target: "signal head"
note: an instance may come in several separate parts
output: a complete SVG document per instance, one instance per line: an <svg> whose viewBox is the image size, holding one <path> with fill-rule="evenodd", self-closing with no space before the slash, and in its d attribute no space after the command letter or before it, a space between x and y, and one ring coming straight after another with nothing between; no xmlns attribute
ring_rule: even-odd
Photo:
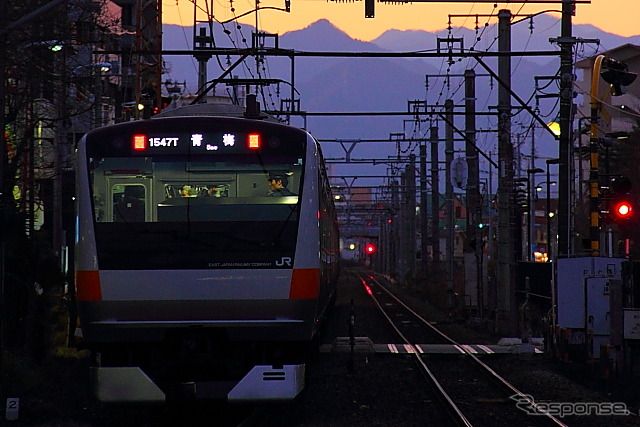
<svg viewBox="0 0 640 427"><path fill-rule="evenodd" d="M615 218L621 220L625 220L631 218L633 214L633 207L630 201L622 200L617 202L614 206L613 212L615 216Z"/></svg>

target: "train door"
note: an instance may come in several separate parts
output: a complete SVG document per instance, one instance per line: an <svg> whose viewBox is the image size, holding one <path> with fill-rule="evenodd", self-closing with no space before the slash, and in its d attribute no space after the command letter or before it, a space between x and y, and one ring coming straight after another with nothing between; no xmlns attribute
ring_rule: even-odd
<svg viewBox="0 0 640 427"><path fill-rule="evenodd" d="M132 179L128 179L121 177L107 179L107 198L109 206L108 213L108 217L111 222L148 222L152 220L151 203L151 196L149 190L148 180L138 178Z"/></svg>

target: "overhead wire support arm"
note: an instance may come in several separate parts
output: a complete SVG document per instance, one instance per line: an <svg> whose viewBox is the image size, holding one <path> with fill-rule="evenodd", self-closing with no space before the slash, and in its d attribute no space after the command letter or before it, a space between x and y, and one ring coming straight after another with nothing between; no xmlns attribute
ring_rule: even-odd
<svg viewBox="0 0 640 427"><path fill-rule="evenodd" d="M557 56L558 52L553 50L545 51L521 51L499 52L488 52L468 51L448 53L440 53L433 51L387 52L368 52L364 51L360 52L322 51L301 51L289 49L277 48L263 48L259 49L251 48L204 48L197 51L203 53L209 53L213 55L229 55L234 56L243 55L252 56L256 55L269 56L307 57L364 58L440 58L452 56L459 57L483 57L520 56L524 57ZM193 56L194 50L159 50L150 53L160 53L167 56ZM93 53L100 54L120 54L125 53L138 54L138 51L130 51L124 52L120 50L97 50Z"/></svg>
<svg viewBox="0 0 640 427"><path fill-rule="evenodd" d="M213 80L204 90L201 90L194 100L190 103L193 105L199 103L202 98L212 89L216 86L216 84L223 79L228 75L250 55L244 54L223 72L218 78Z"/></svg>
<svg viewBox="0 0 640 427"><path fill-rule="evenodd" d="M447 118L445 113L439 112L438 111L437 115L457 133L463 138L463 140L469 144L479 153L492 165L498 169L498 164L494 161L488 156L476 145L474 141L470 140L465 133L460 130Z"/></svg>
<svg viewBox="0 0 640 427"><path fill-rule="evenodd" d="M377 0L386 3L402 4L411 3L489 3L494 4L494 7L497 7L497 2L494 0L403 0L385 1ZM559 4L563 3L563 0L514 0L509 2L513 4ZM365 18L375 18L375 4L374 0L364 0L365 10ZM570 4L590 4L592 0L571 0ZM330 0L335 2L344 1L342 0Z"/></svg>
<svg viewBox="0 0 640 427"><path fill-rule="evenodd" d="M359 139L355 140L335 139L318 139L319 142L335 142L339 143L346 142L368 142L366 143L373 142L385 142L383 143L392 142L424 142L430 140L427 138L414 138L392 139L394 140L388 138L384 139Z"/></svg>
<svg viewBox="0 0 640 427"><path fill-rule="evenodd" d="M274 110L265 110L266 113L277 115L280 114L287 114L305 116L414 116L418 115L425 116L430 116L438 113L428 112L391 111L372 111L350 112L309 112L305 111L295 112L290 112ZM495 116L495 112L476 112L475 115L488 116ZM453 114L457 116L465 116L466 112L454 112ZM392 141L396 143L396 140Z"/></svg>
<svg viewBox="0 0 640 427"><path fill-rule="evenodd" d="M498 3L494 0L396 0L392 1L388 1L388 3L396 3L400 4L407 3L467 3L494 4ZM508 3L517 4L561 4L563 0L513 0ZM591 0L573 0L572 3L575 4L591 4ZM344 0L330 0L336 2L341 2Z"/></svg>
<svg viewBox="0 0 640 427"><path fill-rule="evenodd" d="M261 6L245 12L239 15L234 16L234 17L224 21L218 21L218 23L223 24L225 24L236 21L238 19L251 14L256 13L263 10L272 10L284 12L290 12L290 8L289 7L285 8L281 8L272 6Z"/></svg>
<svg viewBox="0 0 640 427"><path fill-rule="evenodd" d="M502 86L506 89L509 93L522 107L525 110L548 132L557 140L557 137L546 124L533 109L529 106L507 85L504 82L481 58L477 57L475 58L480 65L488 71L496 80Z"/></svg>
<svg viewBox="0 0 640 427"><path fill-rule="evenodd" d="M540 11L533 14L522 14L524 15L513 14L510 16L515 17L523 16L524 18L516 21L512 21L510 25L514 25L518 23L537 16L546 13L553 12L558 13L562 13L562 10L551 9L547 9L549 10ZM471 17L486 18L494 18L498 16L495 14L448 14L449 19L454 18L467 18ZM534 3L530 1L526 3Z"/></svg>

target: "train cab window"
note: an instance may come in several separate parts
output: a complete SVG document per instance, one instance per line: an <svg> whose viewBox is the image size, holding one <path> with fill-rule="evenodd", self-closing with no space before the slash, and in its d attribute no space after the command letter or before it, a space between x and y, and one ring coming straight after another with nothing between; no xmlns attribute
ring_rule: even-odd
<svg viewBox="0 0 640 427"><path fill-rule="evenodd" d="M127 230L132 231L130 224L173 223L171 227L193 222L220 223L247 221L252 223L280 221L293 222L297 221L299 199L302 194L303 170L303 159L296 157L256 157L243 155L211 158L192 158L187 161L180 157L171 156L152 158L126 158L114 157L97 159L91 163L92 195L96 222L127 224ZM274 197L273 177L277 177L288 191L279 191L278 197Z"/></svg>
<svg viewBox="0 0 640 427"><path fill-rule="evenodd" d="M113 206L113 222L145 222L146 191L145 186L138 184L127 184L125 185L119 184L113 186L112 190Z"/></svg>

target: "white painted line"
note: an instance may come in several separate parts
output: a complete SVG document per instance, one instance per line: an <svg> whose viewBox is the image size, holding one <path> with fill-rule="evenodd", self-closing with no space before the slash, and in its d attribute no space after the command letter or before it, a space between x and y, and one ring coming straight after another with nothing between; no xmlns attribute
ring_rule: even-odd
<svg viewBox="0 0 640 427"><path fill-rule="evenodd" d="M409 344L404 344L403 346L406 352L410 354L414 354L415 353L415 349L413 345Z"/></svg>
<svg viewBox="0 0 640 427"><path fill-rule="evenodd" d="M470 353L473 354L477 354L477 351L470 345L462 345L462 347Z"/></svg>
<svg viewBox="0 0 640 427"><path fill-rule="evenodd" d="M388 348L391 353L397 353L399 352L395 344L388 344Z"/></svg>
<svg viewBox="0 0 640 427"><path fill-rule="evenodd" d="M496 353L488 347L484 345L477 345L477 347L484 351L488 354L491 354Z"/></svg>
<svg viewBox="0 0 640 427"><path fill-rule="evenodd" d="M456 345L452 346L461 353L463 354L467 354L466 353L460 346Z"/></svg>

